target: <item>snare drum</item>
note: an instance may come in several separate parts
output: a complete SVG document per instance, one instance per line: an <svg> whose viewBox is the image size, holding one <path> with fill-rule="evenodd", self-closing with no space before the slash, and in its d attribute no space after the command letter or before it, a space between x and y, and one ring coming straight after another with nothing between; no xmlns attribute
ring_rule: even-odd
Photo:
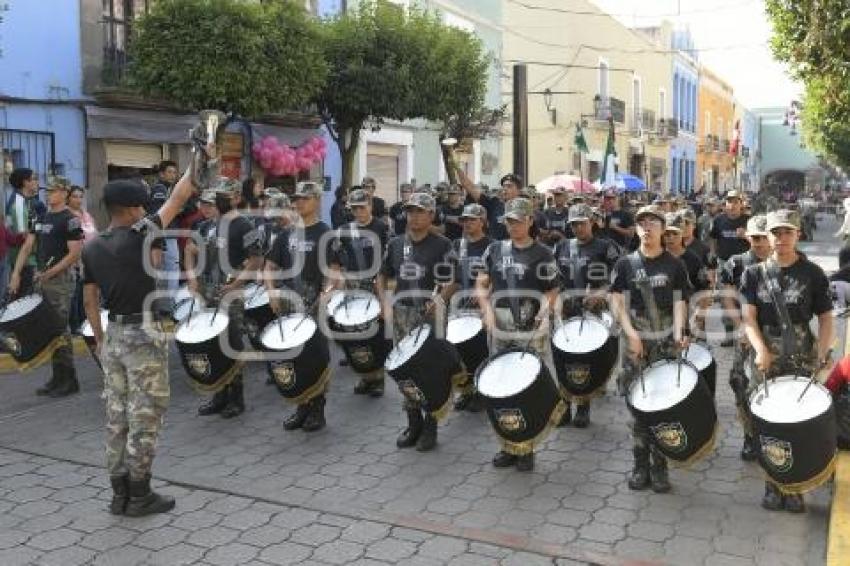
<svg viewBox="0 0 850 566"><path fill-rule="evenodd" d="M177 293L171 315L175 323L182 323L188 316L191 310L193 315L205 308L205 300L198 294L192 295L188 288L184 286Z"/></svg>
<svg viewBox="0 0 850 566"><path fill-rule="evenodd" d="M558 328L552 337L552 354L558 380L570 396L578 400L583 400L603 392L616 363L619 344L617 338L611 334L610 328L600 319L593 317L575 317L567 320Z"/></svg>
<svg viewBox="0 0 850 566"><path fill-rule="evenodd" d="M816 488L829 479L834 469L837 446L837 434L834 407L830 392L817 382L813 383L800 401L798 399L809 382L809 378L793 376L781 376L769 382L766 389L764 382L752 393L749 402L753 425L759 448L759 462L769 478L783 493L800 494Z"/></svg>
<svg viewBox="0 0 850 566"><path fill-rule="evenodd" d="M183 366L190 378L190 382L197 391L202 393L215 392L231 382L241 368L243 363L226 356L222 348L222 341L229 341L228 328L230 320L226 313L212 310L202 310L192 314L191 318L184 320L177 328L174 336Z"/></svg>
<svg viewBox="0 0 850 566"><path fill-rule="evenodd" d="M91 349L96 347L96 342L91 324L87 318L80 327L80 332L85 342L89 347ZM109 324L108 317L108 310L104 309L100 309L100 316L101 330L105 333Z"/></svg>
<svg viewBox="0 0 850 566"><path fill-rule="evenodd" d="M63 335L67 326L67 321L62 321L50 304L39 294L31 294L19 298L2 307L2 317L0 317L0 336L2 336L2 344L16 362L21 370L31 369L43 363L52 355L53 351L65 342Z"/></svg>
<svg viewBox="0 0 850 566"><path fill-rule="evenodd" d="M448 319L446 338L456 349L469 375L474 375L480 365L488 356L488 348L487 337L480 314L474 313L460 313Z"/></svg>
<svg viewBox="0 0 850 566"><path fill-rule="evenodd" d="M701 379L706 383L713 398L715 397L716 383L716 373L717 367L711 351L705 343L691 343L686 350L686 358L695 366L699 373Z"/></svg>
<svg viewBox="0 0 850 566"><path fill-rule="evenodd" d="M523 455L532 452L535 446L543 440L550 427L560 420L565 410L565 405L559 394L558 389L541 357L535 352L518 348L510 348L487 359L479 368L475 377L476 387L484 401L488 417L496 433L505 442L504 450L512 454Z"/></svg>
<svg viewBox="0 0 850 566"><path fill-rule="evenodd" d="M288 401L295 404L300 404L308 401L324 391L330 379L330 356L327 338L320 331L316 319L301 313L294 313L277 318L265 326L260 336L260 342L264 350L274 355L267 365L268 371L275 382L281 395Z"/></svg>
<svg viewBox="0 0 850 566"><path fill-rule="evenodd" d="M397 383L402 393L411 401L422 403L428 412L438 420L447 414L452 390L452 377L460 371L460 360L454 348L446 341L437 339L434 335L430 324L425 323L416 327L407 335L401 339L388 355L384 366L386 371Z"/></svg>
<svg viewBox="0 0 850 566"><path fill-rule="evenodd" d="M259 336L261 330L272 321L275 317L269 301L269 296L264 286L253 283L248 283L243 290L244 302L244 321L246 334L254 347L259 349L261 347Z"/></svg>
<svg viewBox="0 0 850 566"><path fill-rule="evenodd" d="M694 462L706 454L713 448L717 425L717 417L713 399L707 387L699 377L697 369L687 360L661 360L647 367L642 377L634 380L628 393L627 404L635 419L648 427L660 451L670 459L687 464Z"/></svg>
<svg viewBox="0 0 850 566"><path fill-rule="evenodd" d="M374 294L364 291L348 291L342 294L342 300L338 301L332 315L336 329L336 340L341 346L353 370L362 373L370 373L382 368L393 344L385 338L383 321L380 316L380 306L378 298Z"/></svg>

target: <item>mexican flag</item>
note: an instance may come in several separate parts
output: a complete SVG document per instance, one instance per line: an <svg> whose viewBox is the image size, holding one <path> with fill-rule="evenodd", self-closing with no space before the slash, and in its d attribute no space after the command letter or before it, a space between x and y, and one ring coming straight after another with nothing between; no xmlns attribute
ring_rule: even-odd
<svg viewBox="0 0 850 566"><path fill-rule="evenodd" d="M576 147L580 152L585 154L589 153L589 149L580 124L576 124L576 131L574 141Z"/></svg>
<svg viewBox="0 0 850 566"><path fill-rule="evenodd" d="M604 157L601 177L599 182L602 188L611 188L615 186L616 180L616 170L615 161L617 156L615 142L615 131L613 118L609 118L609 133Z"/></svg>

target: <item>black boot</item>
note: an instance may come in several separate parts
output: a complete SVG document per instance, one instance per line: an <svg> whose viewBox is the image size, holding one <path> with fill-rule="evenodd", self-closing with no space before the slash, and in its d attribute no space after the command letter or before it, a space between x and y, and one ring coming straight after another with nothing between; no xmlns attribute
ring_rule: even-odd
<svg viewBox="0 0 850 566"><path fill-rule="evenodd" d="M577 428L587 428L589 422L590 402L586 401L585 403L578 403L575 416L573 420L573 425Z"/></svg>
<svg viewBox="0 0 850 566"><path fill-rule="evenodd" d="M304 403L298 405L295 412L286 419L283 424L283 429L289 431L296 430L302 427L310 410L310 403Z"/></svg>
<svg viewBox="0 0 850 566"><path fill-rule="evenodd" d="M36 390L36 396L49 396L52 391L62 382L58 374L62 370L54 368L51 377L47 383L43 386Z"/></svg>
<svg viewBox="0 0 850 566"><path fill-rule="evenodd" d="M650 486L649 457L649 448L633 448L634 460L634 467L628 481L628 485L631 490L644 490Z"/></svg>
<svg viewBox="0 0 850 566"><path fill-rule="evenodd" d="M518 456L516 460L516 470L523 472L528 472L533 471L534 467L534 454L533 452L522 456Z"/></svg>
<svg viewBox="0 0 850 566"><path fill-rule="evenodd" d="M567 401L565 404L565 411L562 417L556 426L559 428L569 425L572 419L572 409L571 402Z"/></svg>
<svg viewBox="0 0 850 566"><path fill-rule="evenodd" d="M206 416L221 413L227 404L227 394L228 388L226 387L220 391L215 393L212 398L203 404L198 409L198 416Z"/></svg>
<svg viewBox="0 0 850 566"><path fill-rule="evenodd" d="M71 368L63 368L59 376L59 382L54 388L47 392L47 396L53 398L60 398L69 396L79 392L79 383L77 379L75 370L72 366Z"/></svg>
<svg viewBox="0 0 850 566"><path fill-rule="evenodd" d="M425 452L433 450L437 443L437 421L429 413L424 416L422 431L417 442L416 450L420 452Z"/></svg>
<svg viewBox="0 0 850 566"><path fill-rule="evenodd" d="M671 490L671 486L669 482L667 462L666 458L663 454L652 452L652 464L650 468L651 489L656 493L666 493Z"/></svg>
<svg viewBox="0 0 850 566"><path fill-rule="evenodd" d="M222 418L228 419L233 418L243 413L245 409L243 383L241 379L233 383L226 388L226 395L227 399L226 406L222 409L221 414Z"/></svg>
<svg viewBox="0 0 850 566"><path fill-rule="evenodd" d="M129 475L123 475L110 477L110 481L113 491L113 497L109 507L110 513L114 515L124 515L129 498Z"/></svg>
<svg viewBox="0 0 850 566"><path fill-rule="evenodd" d="M492 461L493 466L497 468L505 468L513 466L517 463L518 457L514 455L508 453L504 451L498 452Z"/></svg>
<svg viewBox="0 0 850 566"><path fill-rule="evenodd" d="M763 498L761 504L764 509L775 511L783 509L783 499L781 494L776 486L769 482L765 482L765 493Z"/></svg>
<svg viewBox="0 0 850 566"><path fill-rule="evenodd" d="M793 513L804 513L806 510L804 501L802 495L787 495L782 495L783 502L783 506L786 511Z"/></svg>
<svg viewBox="0 0 850 566"><path fill-rule="evenodd" d="M757 453L754 440L750 435L745 435L740 455L741 459L748 462L757 460Z"/></svg>
<svg viewBox="0 0 850 566"><path fill-rule="evenodd" d="M129 500L126 507L125 515L131 517L140 517L154 514L167 512L175 507L175 502L174 498L158 494L150 489L150 475L144 479L137 481L129 480Z"/></svg>
<svg viewBox="0 0 850 566"><path fill-rule="evenodd" d="M322 394L310 401L309 406L309 411L303 423L302 429L307 432L312 432L320 430L326 426L326 421L324 412L325 402L325 396Z"/></svg>
<svg viewBox="0 0 850 566"><path fill-rule="evenodd" d="M419 439L423 428L423 417L420 409L416 408L407 408L406 411L408 422L408 426L399 436L396 443L398 448L405 448L414 446Z"/></svg>

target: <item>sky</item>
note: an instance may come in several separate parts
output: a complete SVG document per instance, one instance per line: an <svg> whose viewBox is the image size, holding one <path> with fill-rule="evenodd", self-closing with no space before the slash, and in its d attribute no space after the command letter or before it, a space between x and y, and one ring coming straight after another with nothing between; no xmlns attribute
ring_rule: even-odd
<svg viewBox="0 0 850 566"><path fill-rule="evenodd" d="M762 0L591 0L598 6L630 27L650 26L658 23L662 18L690 28L701 61L732 85L737 99L747 108L772 107L787 107L791 100L799 99L802 86L790 78L784 65L775 60L769 46L771 28Z"/></svg>

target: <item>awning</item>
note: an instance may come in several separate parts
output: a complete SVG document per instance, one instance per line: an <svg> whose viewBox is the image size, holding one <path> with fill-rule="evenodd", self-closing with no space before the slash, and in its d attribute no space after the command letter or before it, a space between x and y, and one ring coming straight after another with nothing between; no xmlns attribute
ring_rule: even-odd
<svg viewBox="0 0 850 566"><path fill-rule="evenodd" d="M87 105L85 108L88 122L87 137L93 139L127 140L159 144L181 144L188 143L188 131L198 123L197 115L172 113L163 111L151 111L116 108ZM251 123L252 135L255 141L269 135L276 137L284 144L297 145L318 134L319 130L296 128L290 128L267 124ZM238 126L232 126L233 131L239 131Z"/></svg>

